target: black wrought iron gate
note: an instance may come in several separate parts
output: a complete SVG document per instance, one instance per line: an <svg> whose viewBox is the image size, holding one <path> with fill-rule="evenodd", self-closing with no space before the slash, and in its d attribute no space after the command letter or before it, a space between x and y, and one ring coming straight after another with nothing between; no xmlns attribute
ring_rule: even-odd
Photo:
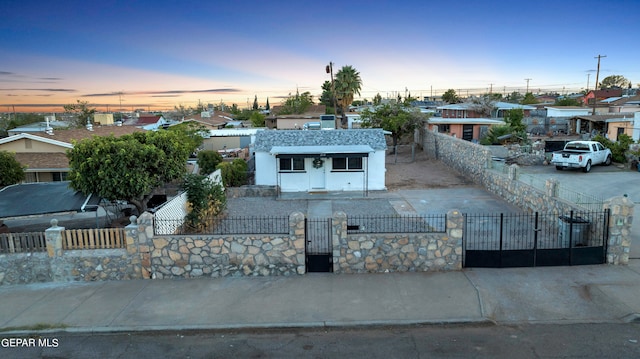
<svg viewBox="0 0 640 359"><path fill-rule="evenodd" d="M464 248L464 267L521 267L583 265L605 263L607 247L609 210L597 212L571 212L564 216L551 215L511 213L494 215L478 214L465 214L465 224L463 244Z"/></svg>
<svg viewBox="0 0 640 359"><path fill-rule="evenodd" d="M333 272L333 259L332 236L332 222L331 218L307 218L305 221L306 253L305 262L307 272Z"/></svg>

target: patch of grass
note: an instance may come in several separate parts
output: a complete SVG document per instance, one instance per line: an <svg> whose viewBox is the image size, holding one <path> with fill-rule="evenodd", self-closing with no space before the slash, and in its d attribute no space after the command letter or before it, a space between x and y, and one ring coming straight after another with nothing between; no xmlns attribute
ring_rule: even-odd
<svg viewBox="0 0 640 359"><path fill-rule="evenodd" d="M39 331L53 329L63 329L68 327L68 325L61 323L51 324L53 323L37 323L32 325L22 326L8 327L0 328L0 332L23 331Z"/></svg>

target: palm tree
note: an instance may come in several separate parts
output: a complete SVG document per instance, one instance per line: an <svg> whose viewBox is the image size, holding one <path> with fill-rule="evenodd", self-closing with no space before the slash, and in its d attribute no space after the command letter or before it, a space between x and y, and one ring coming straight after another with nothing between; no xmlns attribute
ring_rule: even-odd
<svg viewBox="0 0 640 359"><path fill-rule="evenodd" d="M334 83L336 95L340 102L340 106L342 110L342 116L344 117L349 106L353 101L355 94L360 95L360 91L362 86L362 81L359 73L356 69L349 65L342 67L336 74Z"/></svg>

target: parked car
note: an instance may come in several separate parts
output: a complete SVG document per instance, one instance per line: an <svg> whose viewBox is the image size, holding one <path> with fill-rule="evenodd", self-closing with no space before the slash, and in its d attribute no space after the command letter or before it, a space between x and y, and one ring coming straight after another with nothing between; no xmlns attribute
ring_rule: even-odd
<svg viewBox="0 0 640 359"><path fill-rule="evenodd" d="M567 143L562 151L554 152L552 157L551 162L555 166L557 170L562 170L566 168L582 168L583 172L590 172L592 166L600 164L609 165L611 164L612 158L611 151L600 143L596 141L572 141Z"/></svg>

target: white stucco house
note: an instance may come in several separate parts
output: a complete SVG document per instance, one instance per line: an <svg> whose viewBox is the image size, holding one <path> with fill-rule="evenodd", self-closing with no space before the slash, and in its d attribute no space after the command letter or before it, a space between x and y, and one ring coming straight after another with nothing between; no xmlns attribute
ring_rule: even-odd
<svg viewBox="0 0 640 359"><path fill-rule="evenodd" d="M386 143L385 134L382 129L353 129L351 130L317 130L313 131L295 130L270 130L258 132L254 143L255 163L255 185L276 185L281 192L361 191L378 190L385 190L385 159Z"/></svg>

